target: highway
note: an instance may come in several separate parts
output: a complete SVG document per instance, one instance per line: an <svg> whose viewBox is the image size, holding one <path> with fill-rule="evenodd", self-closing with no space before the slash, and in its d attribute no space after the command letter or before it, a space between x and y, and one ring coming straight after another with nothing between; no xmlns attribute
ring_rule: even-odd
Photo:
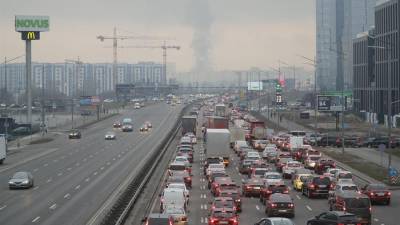
<svg viewBox="0 0 400 225"><path fill-rule="evenodd" d="M69 140L67 134L58 136L54 141L31 147L33 152L29 152L30 147L25 148L23 152L10 156L4 165L0 166L0 225L39 224L49 225L58 224L96 224L109 205L104 205L109 196L130 176L134 176L137 169L141 167L146 158L149 154L174 125L182 106L172 106L161 103L134 110L127 110L119 116L102 121L91 126L82 131L82 139ZM34 177L35 185L34 189L20 190L8 190L8 180L15 171L31 171ZM126 117L131 117L134 122L134 131L126 133L116 130L117 140L104 140L104 136L107 131L113 130L112 125L114 121L121 120ZM154 127L146 133L140 133L139 128L146 121L150 121ZM102 211L98 209L106 209Z"/></svg>
<svg viewBox="0 0 400 225"><path fill-rule="evenodd" d="M214 199L207 187L207 182L202 170L202 166L206 158L203 151L202 141L198 135L199 141L195 148L194 162L192 166L193 176L192 181L193 187L190 191L190 201L188 215L189 224L208 224L207 218L209 213L210 203ZM308 220L321 213L329 210L328 202L326 198L313 199L309 199L293 189L290 180L285 180L290 189L290 194L294 201L295 207L295 216L292 220L297 225L306 224ZM399 224L394 215L400 211L400 191L392 191L392 201L390 206L382 205L373 205L372 210L372 225L397 225ZM267 217L264 211L266 207L256 198L247 198L242 196L242 207L243 211L239 214L239 224L248 225L254 224L262 218ZM229 175L238 185L242 186L242 182L248 177L240 174L238 171L239 159L232 150L231 156L232 163L226 170ZM153 204L153 212L159 212L159 200ZM362 180L355 178L355 182L359 185L363 184ZM200 117L198 124L202 124ZM240 130L236 128L235 131Z"/></svg>

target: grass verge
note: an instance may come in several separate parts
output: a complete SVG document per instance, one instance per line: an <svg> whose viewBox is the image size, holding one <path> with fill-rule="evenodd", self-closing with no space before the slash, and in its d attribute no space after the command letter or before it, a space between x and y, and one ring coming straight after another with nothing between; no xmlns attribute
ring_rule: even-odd
<svg viewBox="0 0 400 225"><path fill-rule="evenodd" d="M387 170L386 168L372 162L363 159L355 155L350 154L346 153L343 154L334 150L322 150L325 154L334 159L353 168L354 169L365 174L370 177L387 184L390 185L387 178ZM400 185L400 184L397 184L397 186Z"/></svg>

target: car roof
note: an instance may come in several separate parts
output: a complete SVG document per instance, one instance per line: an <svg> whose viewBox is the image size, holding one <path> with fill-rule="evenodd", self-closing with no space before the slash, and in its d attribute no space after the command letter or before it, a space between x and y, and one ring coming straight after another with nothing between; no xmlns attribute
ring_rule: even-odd
<svg viewBox="0 0 400 225"><path fill-rule="evenodd" d="M148 218L164 218L169 219L170 217L170 215L168 214L150 213L152 214L149 214Z"/></svg>
<svg viewBox="0 0 400 225"><path fill-rule="evenodd" d="M217 197L213 200L216 201L233 201L233 198L231 197Z"/></svg>
<svg viewBox="0 0 400 225"><path fill-rule="evenodd" d="M329 212L335 214L340 217L341 216L347 216L351 215L354 216L354 214L348 212L342 211L331 211Z"/></svg>
<svg viewBox="0 0 400 225"><path fill-rule="evenodd" d="M352 191L350 192L344 192L340 194L341 197L346 198L368 198L369 200L369 197L363 194L356 192L352 192Z"/></svg>

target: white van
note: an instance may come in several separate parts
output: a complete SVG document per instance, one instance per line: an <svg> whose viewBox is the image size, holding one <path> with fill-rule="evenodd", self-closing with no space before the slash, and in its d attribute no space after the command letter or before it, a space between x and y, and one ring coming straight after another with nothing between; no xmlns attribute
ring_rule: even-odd
<svg viewBox="0 0 400 225"><path fill-rule="evenodd" d="M169 206L173 206L179 208L183 208L186 212L187 204L188 200L185 194L184 190L177 188L165 188L162 194L161 193L160 210L162 212Z"/></svg>
<svg viewBox="0 0 400 225"><path fill-rule="evenodd" d="M141 107L140 102L139 104L138 102L134 104L134 109L140 109Z"/></svg>
<svg viewBox="0 0 400 225"><path fill-rule="evenodd" d="M0 164L4 164L3 163L6 157L6 152L7 148L6 143L6 139L5 135L1 134L0 135Z"/></svg>

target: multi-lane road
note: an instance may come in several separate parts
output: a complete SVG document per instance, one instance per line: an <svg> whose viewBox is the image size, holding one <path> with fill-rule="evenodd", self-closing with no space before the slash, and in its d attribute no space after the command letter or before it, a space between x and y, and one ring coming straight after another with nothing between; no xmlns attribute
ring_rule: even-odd
<svg viewBox="0 0 400 225"><path fill-rule="evenodd" d="M194 162L192 166L193 175L192 182L193 187L190 191L190 201L188 213L188 218L189 224L207 224L210 207L213 197L207 187L207 181L203 173L202 166L206 158L204 154L204 150L199 136L199 143L195 145ZM290 189L290 194L294 201L295 207L295 216L293 219L294 223L299 225L306 224L308 220L323 212L328 211L329 207L327 199L310 199L303 195L299 192L295 191L290 183L290 180L285 180ZM372 225L395 225L400 224L397 220L397 215L400 210L400 191L392 191L392 200L390 206L382 205L374 205L372 208ZM265 206L260 202L258 198L250 198L242 197L242 206L243 210L239 215L239 224L250 225L257 222L262 218L267 217L265 213ZM232 150L231 156L232 164L225 169L229 175L240 187L247 176L241 175L238 170L239 160ZM153 212L159 212L159 201L154 203ZM363 181L355 177L356 184L362 185ZM235 128L235 133L240 132L240 128Z"/></svg>
<svg viewBox="0 0 400 225"><path fill-rule="evenodd" d="M58 136L54 141L44 144L26 147L23 151L12 155L8 158L4 165L0 166L0 225L39 224L51 225L56 224L96 224L106 212L111 203L108 199L119 191L120 187L141 167L147 156L168 133L172 128L182 106L171 106L161 103L136 110L126 110L122 115L102 121L91 126L82 131L82 139L68 140L67 134ZM8 190L8 180L15 171L30 171L34 177L35 187L27 190ZM116 130L117 140L104 141L104 136L107 131L113 130L112 125L114 121L121 120L126 117L131 117L134 122L134 131L125 133ZM146 133L139 133L139 127L146 121L150 121L154 127Z"/></svg>

